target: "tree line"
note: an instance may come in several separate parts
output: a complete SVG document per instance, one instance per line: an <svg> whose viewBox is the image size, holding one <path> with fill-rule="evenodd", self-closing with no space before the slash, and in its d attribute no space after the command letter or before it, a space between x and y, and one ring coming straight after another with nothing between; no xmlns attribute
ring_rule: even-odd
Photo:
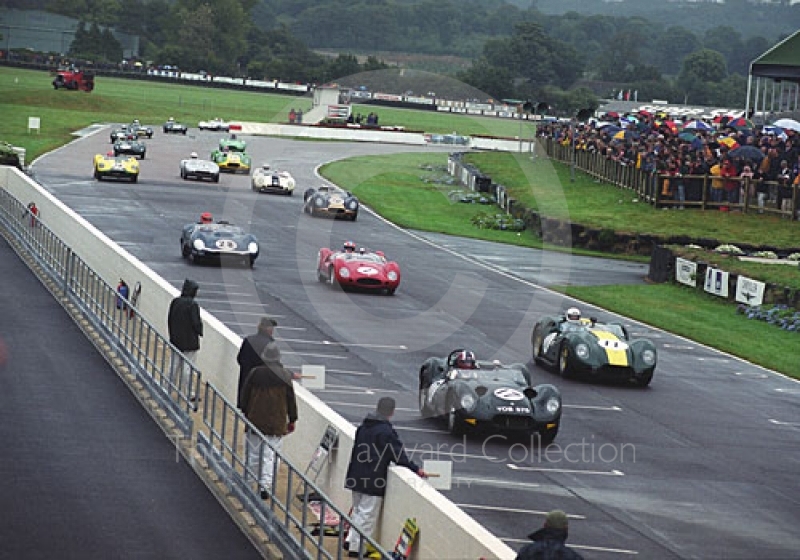
<svg viewBox="0 0 800 560"><path fill-rule="evenodd" d="M665 24L634 16L602 16L577 14L547 15L537 10L534 3L526 8L497 0L146 0L25 0L29 3L43 3L48 10L86 21L85 41L76 41L74 56L90 49L95 57L116 54L104 30L108 27L140 36L142 58L192 71L202 70L217 74L321 83L366 70L387 68L376 55L360 63L353 53L393 51L463 56L472 61L467 69L452 75L496 98L547 100L568 110L621 89L636 91L640 99L656 99L697 104L740 105L745 95L745 79L750 62L783 37L744 36L726 20L699 33L678 22ZM312 50L324 48L344 53L335 58L325 57ZM751 8L754 17L762 17L771 7ZM20 0L0 0L5 5Z"/></svg>

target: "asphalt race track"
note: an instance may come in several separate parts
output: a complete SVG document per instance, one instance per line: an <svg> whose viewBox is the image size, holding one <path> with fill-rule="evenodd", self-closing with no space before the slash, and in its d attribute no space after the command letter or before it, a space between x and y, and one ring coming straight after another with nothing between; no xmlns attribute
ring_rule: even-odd
<svg viewBox="0 0 800 560"><path fill-rule="evenodd" d="M291 170L299 185L293 198L251 192L248 175L222 175L219 184L184 181L178 177L178 161L194 151L205 158L222 135L193 129L184 137L162 135L159 126L149 145L138 184L92 180L91 156L109 149L107 129L77 141L37 161L31 168L36 180L177 288L187 276L200 282L199 303L240 335L253 332L259 317L266 313L279 318L278 332L286 365L325 364L328 384L318 395L347 419L357 423L382 394L399 400L394 423L416 460L453 460L454 487L446 495L511 546L519 549L528 533L542 525L544 512L561 507L571 516L569 543L587 559L624 558L796 558L800 547L800 405L800 384L708 348L622 318L633 335L653 338L659 350L659 366L649 389L561 379L554 373L530 364L536 383L555 383L562 391L565 405L559 438L546 449L500 437L453 438L438 421L421 419L417 409L417 372L424 359L460 347L473 348L481 359L499 359L507 363L530 361L530 330L538 317L562 311L576 302L545 288L553 284L641 282L645 267L403 231L362 209L356 223L311 218L301 212L303 189L323 182L314 172L318 164L344 157L433 148L336 142L319 143L269 138L247 138L254 165L266 162ZM402 282L395 296L345 293L318 282L314 270L318 248L339 245L346 239L383 252L402 266ZM254 269L199 266L181 258L178 242L182 225L196 220L203 210L250 229L261 241L262 253ZM585 314L614 319L611 314L580 304Z"/></svg>

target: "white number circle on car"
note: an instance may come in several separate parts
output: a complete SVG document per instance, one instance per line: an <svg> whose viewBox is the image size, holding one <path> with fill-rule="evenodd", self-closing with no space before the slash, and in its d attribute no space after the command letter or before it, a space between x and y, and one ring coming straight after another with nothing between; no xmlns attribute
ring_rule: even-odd
<svg viewBox="0 0 800 560"><path fill-rule="evenodd" d="M502 388L495 389L494 394L498 398L509 401L518 401L523 399L524 395L519 391L515 389L506 387Z"/></svg>
<svg viewBox="0 0 800 560"><path fill-rule="evenodd" d="M598 345L608 350L615 350L622 351L627 350L629 344L619 340L603 339L598 340Z"/></svg>
<svg viewBox="0 0 800 560"><path fill-rule="evenodd" d="M220 239L222 240L217 240L215 244L218 249L226 251L230 251L236 249L237 245L235 241L228 239Z"/></svg>
<svg viewBox="0 0 800 560"><path fill-rule="evenodd" d="M363 266L357 268L357 271L361 274L368 276L374 275L378 274L378 270L372 267Z"/></svg>

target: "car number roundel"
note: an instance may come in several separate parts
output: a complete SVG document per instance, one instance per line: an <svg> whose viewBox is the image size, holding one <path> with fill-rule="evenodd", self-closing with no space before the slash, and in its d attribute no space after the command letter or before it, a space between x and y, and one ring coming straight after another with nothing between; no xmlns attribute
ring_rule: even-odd
<svg viewBox="0 0 800 560"><path fill-rule="evenodd" d="M366 276L370 276L378 274L378 270L372 267L366 266L362 266L357 268L357 272Z"/></svg>
<svg viewBox="0 0 800 560"><path fill-rule="evenodd" d="M494 394L498 398L509 401L518 401L523 399L524 397L523 393L515 389L507 387L495 389Z"/></svg>
<svg viewBox="0 0 800 560"><path fill-rule="evenodd" d="M228 239L221 239L217 240L215 244L218 249L225 251L230 251L236 249L237 245L235 241Z"/></svg>

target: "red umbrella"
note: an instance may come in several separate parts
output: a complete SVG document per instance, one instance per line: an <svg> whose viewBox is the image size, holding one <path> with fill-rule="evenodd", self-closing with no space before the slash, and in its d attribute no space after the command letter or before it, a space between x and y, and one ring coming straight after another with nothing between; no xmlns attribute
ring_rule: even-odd
<svg viewBox="0 0 800 560"><path fill-rule="evenodd" d="M645 110L641 110L637 113L641 116L648 118L653 116L652 113L649 112Z"/></svg>
<svg viewBox="0 0 800 560"><path fill-rule="evenodd" d="M611 118L619 118L619 113L615 112L609 112L605 115Z"/></svg>

